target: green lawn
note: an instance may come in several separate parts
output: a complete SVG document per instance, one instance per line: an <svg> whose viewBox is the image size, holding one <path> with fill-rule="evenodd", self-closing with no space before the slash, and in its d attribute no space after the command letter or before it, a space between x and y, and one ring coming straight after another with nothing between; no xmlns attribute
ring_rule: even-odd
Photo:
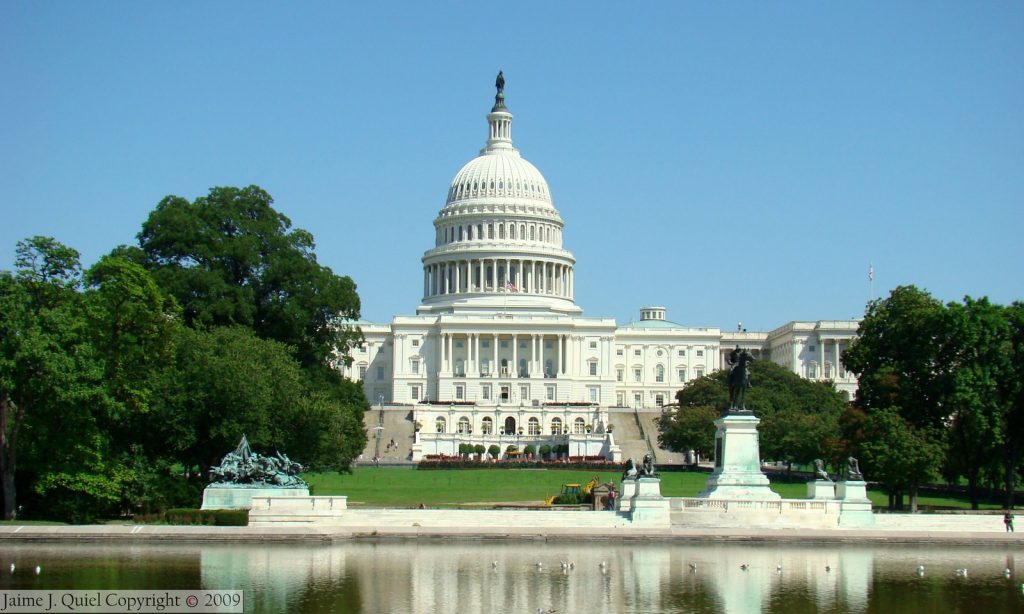
<svg viewBox="0 0 1024 614"><path fill-rule="evenodd" d="M466 504L496 502L541 502L548 496L558 494L563 483L586 484L595 474L601 482L612 482L618 485L621 476L619 472L564 470L524 470L506 469L484 470L417 470L390 468L357 467L351 475L331 472L303 474L315 495L346 495L352 504L395 507L414 507L421 503L430 506L456 506ZM667 472L660 474L664 496L694 496L704 487L708 474L697 472ZM970 505L966 500L946 497L922 497L918 504L924 508L933 507L968 509ZM771 483L771 488L786 499L801 499L806 497L806 485L802 483L779 483ZM886 507L887 494L871 489L868 494L875 507ZM997 509L997 504L983 504L982 509Z"/></svg>

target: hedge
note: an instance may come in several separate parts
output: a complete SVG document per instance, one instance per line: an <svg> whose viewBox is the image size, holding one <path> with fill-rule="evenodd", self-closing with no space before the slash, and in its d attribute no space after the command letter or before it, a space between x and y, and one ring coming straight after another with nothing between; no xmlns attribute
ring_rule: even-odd
<svg viewBox="0 0 1024 614"><path fill-rule="evenodd" d="M207 510L184 508L166 510L164 517L167 524L182 525L240 526L248 526L248 510L242 509L238 510L232 509Z"/></svg>
<svg viewBox="0 0 1024 614"><path fill-rule="evenodd" d="M417 465L417 469L425 470L446 469L560 469L583 470L612 471L624 471L626 466L622 463L617 463L606 461L556 462L546 462L539 460L528 460L511 461L505 460L494 462L482 462L475 460L465 460L454 457L447 457L442 460L422 460Z"/></svg>

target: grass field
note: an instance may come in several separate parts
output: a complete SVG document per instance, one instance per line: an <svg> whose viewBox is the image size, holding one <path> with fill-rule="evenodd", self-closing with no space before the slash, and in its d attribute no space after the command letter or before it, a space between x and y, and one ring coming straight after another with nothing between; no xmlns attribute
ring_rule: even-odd
<svg viewBox="0 0 1024 614"><path fill-rule="evenodd" d="M429 506L457 506L477 503L518 502L540 503L548 496L558 494L563 483L586 484L595 474L601 482L619 483L621 473L566 470L526 470L506 469L484 470L433 470L425 471L391 468L357 467L352 474L326 473L303 474L315 495L346 495L351 504L358 505L401 507L415 507L422 503ZM704 487L708 474L697 472L667 472L660 474L664 496L694 496ZM969 509L969 502L956 498L922 497L918 504L924 508L931 507ZM802 483L772 483L771 488L786 499L801 499L806 497L806 485ZM884 492L872 490L868 494L875 507L886 507L888 498ZM982 504L982 509L994 509L999 506Z"/></svg>

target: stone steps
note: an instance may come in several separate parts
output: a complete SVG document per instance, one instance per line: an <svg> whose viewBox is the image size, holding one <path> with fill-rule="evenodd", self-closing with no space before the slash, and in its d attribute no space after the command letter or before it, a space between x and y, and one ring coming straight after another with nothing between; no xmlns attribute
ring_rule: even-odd
<svg viewBox="0 0 1024 614"><path fill-rule="evenodd" d="M410 417L412 408L386 408L373 407L364 413L364 424L368 438L361 463L366 464L371 462L378 450L377 439L378 433L380 438L379 455L380 462L389 464L410 462L411 450L414 438L414 425ZM394 438L397 448L388 449L387 445ZM377 426L384 428L378 431ZM383 422L380 421L383 413Z"/></svg>

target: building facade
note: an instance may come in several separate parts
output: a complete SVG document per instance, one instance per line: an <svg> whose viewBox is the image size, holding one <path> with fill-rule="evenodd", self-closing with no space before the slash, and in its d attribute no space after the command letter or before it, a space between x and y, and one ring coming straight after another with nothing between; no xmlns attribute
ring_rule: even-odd
<svg viewBox="0 0 1024 614"><path fill-rule="evenodd" d="M500 88L488 117L488 136L483 150L456 173L434 225L433 244L422 256L423 298L414 315L396 317L389 323L354 322L366 339L342 374L362 382L368 399L376 405L411 405L417 427L412 460L431 454L456 454L460 443L496 445L503 451L532 444L567 444L571 455L616 457L618 449L608 428L609 407L649 408L669 404L683 384L722 368L726 353L738 344L807 378L833 380L841 391L852 393L857 381L841 367L840 355L857 330L857 321L792 322L767 333L684 327L669 320L664 306L641 307L639 321L619 326L612 318L586 317L574 300L574 258L563 242L565 224L554 204L543 175L512 146L512 117Z"/></svg>

